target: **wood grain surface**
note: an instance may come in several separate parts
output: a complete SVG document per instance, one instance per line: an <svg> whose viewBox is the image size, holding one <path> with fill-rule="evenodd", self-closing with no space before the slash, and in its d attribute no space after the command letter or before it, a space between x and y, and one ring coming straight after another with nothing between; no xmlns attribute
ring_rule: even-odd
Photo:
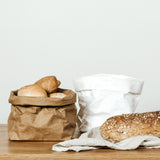
<svg viewBox="0 0 160 160"><path fill-rule="evenodd" d="M65 159L70 160L81 160L85 159L90 160L97 159L102 160L106 159L111 160L117 159L118 160L130 160L128 159L135 160L142 160L146 159L151 160L156 160L160 159L160 149L140 149L128 151L122 151L107 149L102 149L89 151L77 152L77 153L72 151L66 152L55 152L51 150L52 146L56 142L18 142L10 141L8 140L7 125L0 125L0 160L21 160L19 159L28 160L49 160L54 159L61 160Z"/></svg>

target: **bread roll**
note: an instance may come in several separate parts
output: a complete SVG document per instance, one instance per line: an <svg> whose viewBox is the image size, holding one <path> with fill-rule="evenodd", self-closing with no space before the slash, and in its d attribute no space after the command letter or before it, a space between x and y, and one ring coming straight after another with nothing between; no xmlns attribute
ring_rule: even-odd
<svg viewBox="0 0 160 160"><path fill-rule="evenodd" d="M63 93L52 93L48 95L50 96L48 97L55 98L64 98L66 95Z"/></svg>
<svg viewBox="0 0 160 160"><path fill-rule="evenodd" d="M61 83L60 80L59 82L55 76L48 76L46 77L45 77L37 81L35 84L39 85L39 86L49 93L51 93L55 91Z"/></svg>
<svg viewBox="0 0 160 160"><path fill-rule="evenodd" d="M17 95L19 96L23 96L38 97L47 97L47 95L46 91L37 85L27 85L29 86L25 86L19 89Z"/></svg>
<svg viewBox="0 0 160 160"><path fill-rule="evenodd" d="M160 111L155 111L157 112L136 113L132 114L125 114L117 116L112 117L106 120L104 124L100 127L100 132L102 137L106 140L113 142L118 142L131 137L138 136L150 135L160 137Z"/></svg>

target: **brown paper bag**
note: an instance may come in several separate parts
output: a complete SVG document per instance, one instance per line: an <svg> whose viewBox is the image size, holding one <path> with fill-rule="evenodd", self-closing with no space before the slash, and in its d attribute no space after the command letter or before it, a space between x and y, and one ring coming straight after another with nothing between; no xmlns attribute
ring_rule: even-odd
<svg viewBox="0 0 160 160"><path fill-rule="evenodd" d="M74 133L76 125L77 114L77 110L75 105L76 99L76 94L72 91L70 90L58 89L58 91L67 95L63 98L59 98L39 97L23 97L17 96L17 91L12 91L9 98L9 102L12 104L11 107L11 111L10 115L8 119L8 128L9 138L10 140L33 141L62 141L71 139Z"/></svg>

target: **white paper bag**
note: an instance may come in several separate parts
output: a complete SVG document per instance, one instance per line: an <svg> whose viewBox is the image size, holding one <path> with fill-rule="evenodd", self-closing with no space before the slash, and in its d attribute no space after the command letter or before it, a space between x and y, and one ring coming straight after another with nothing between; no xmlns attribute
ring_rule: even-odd
<svg viewBox="0 0 160 160"><path fill-rule="evenodd" d="M93 128L97 127L103 124L106 119L112 116L121 114L132 113L134 112L137 106L143 86L143 81L130 77L122 75L121 75L99 74L98 75L94 75L80 78L81 79L75 80L75 90L77 91L79 102L80 110L78 115L79 121L79 125L80 131L84 132L88 131Z"/></svg>

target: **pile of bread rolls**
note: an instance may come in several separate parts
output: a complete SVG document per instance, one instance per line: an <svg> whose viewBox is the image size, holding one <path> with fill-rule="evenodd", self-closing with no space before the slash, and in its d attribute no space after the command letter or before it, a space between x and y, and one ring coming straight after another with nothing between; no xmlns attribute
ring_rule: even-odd
<svg viewBox="0 0 160 160"><path fill-rule="evenodd" d="M54 76L46 76L48 77L44 77L36 82L34 84L25 86L19 89L17 93L17 96L21 96L38 97L46 97L57 98L61 98L65 97L65 94L56 92L58 87L60 86L61 82Z"/></svg>

